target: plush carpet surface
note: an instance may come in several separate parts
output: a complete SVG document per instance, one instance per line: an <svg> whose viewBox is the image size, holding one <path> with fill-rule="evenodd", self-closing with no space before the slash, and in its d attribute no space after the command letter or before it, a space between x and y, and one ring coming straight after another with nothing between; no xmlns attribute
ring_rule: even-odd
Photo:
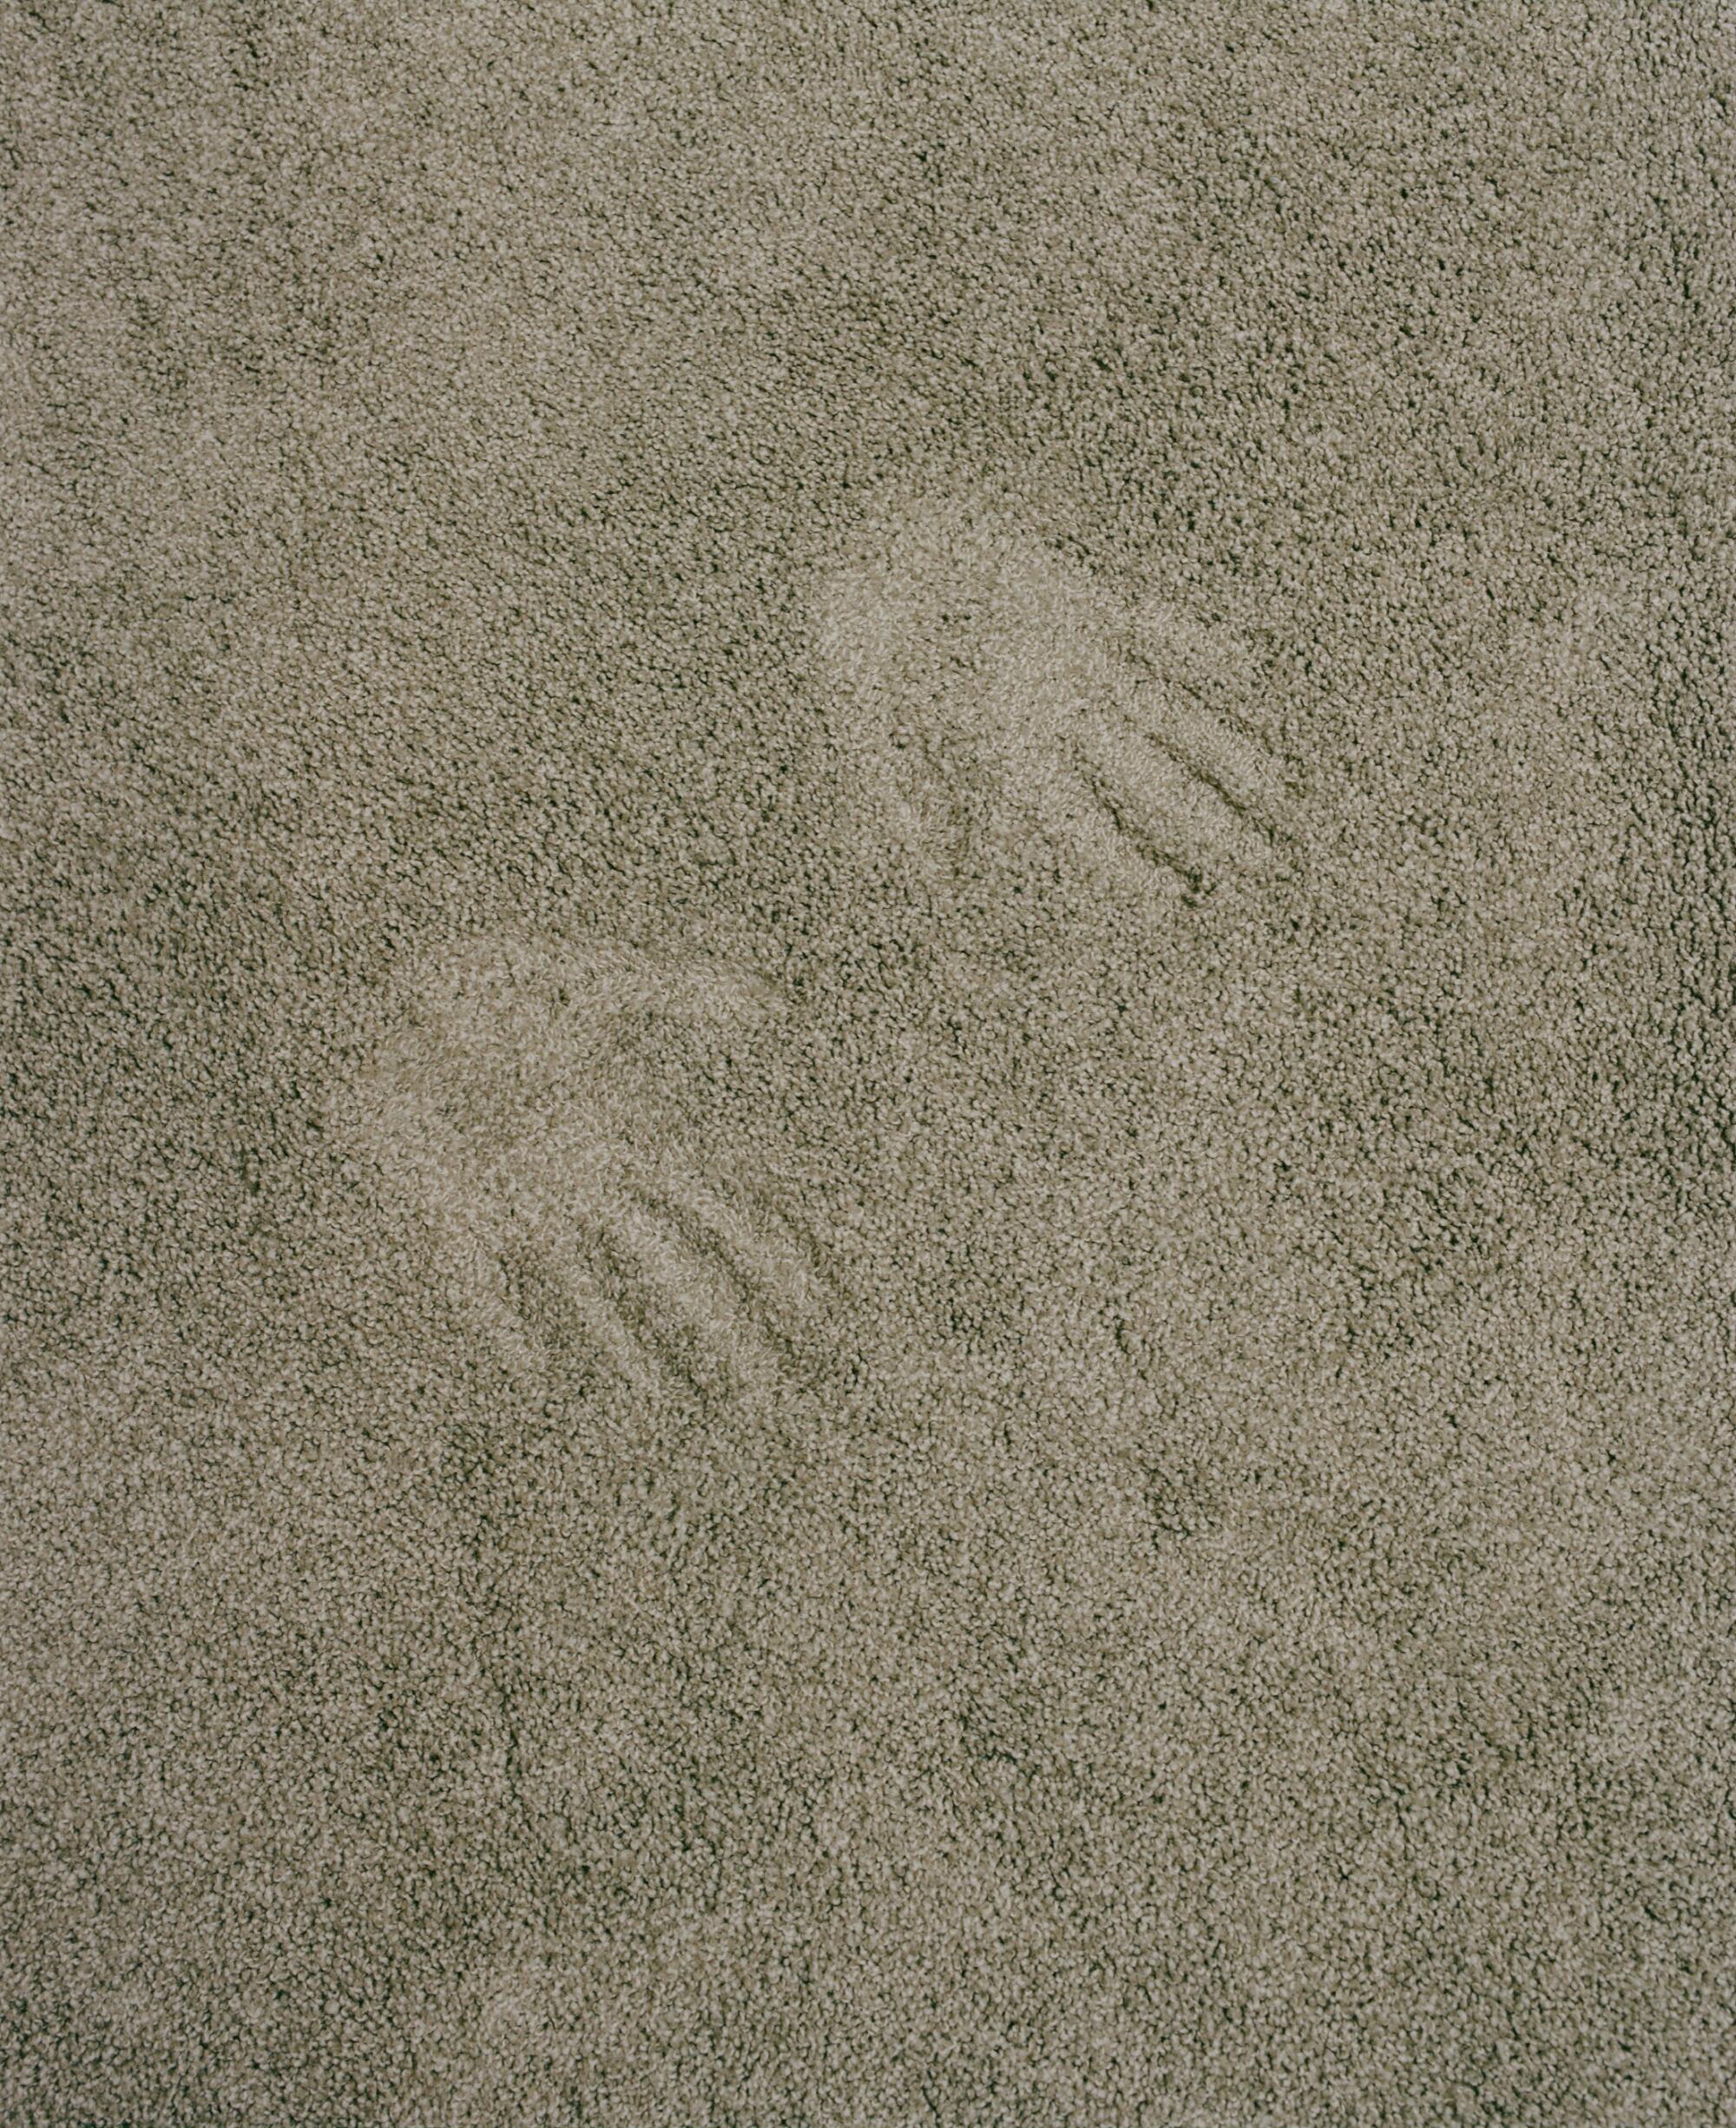
<svg viewBox="0 0 1736 2128"><path fill-rule="evenodd" d="M1731 27L1712 6L1277 0L773 7L754 0L305 7L16 0L0 31L5 187L0 1513L0 2119L105 2128L577 2127L1705 2128L1736 2121L1733 1128Z"/></svg>

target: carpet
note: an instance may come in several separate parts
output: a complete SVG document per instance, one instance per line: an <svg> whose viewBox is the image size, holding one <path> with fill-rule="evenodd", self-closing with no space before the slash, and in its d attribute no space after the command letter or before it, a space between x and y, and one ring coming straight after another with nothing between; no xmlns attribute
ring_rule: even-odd
<svg viewBox="0 0 1736 2128"><path fill-rule="evenodd" d="M1652 2128L1736 2124L1733 919L1730 23L1701 3L1161 0L778 9L735 0L315 0L306 9L23 0L5 16L3 738L0 2119L100 2128Z"/></svg>

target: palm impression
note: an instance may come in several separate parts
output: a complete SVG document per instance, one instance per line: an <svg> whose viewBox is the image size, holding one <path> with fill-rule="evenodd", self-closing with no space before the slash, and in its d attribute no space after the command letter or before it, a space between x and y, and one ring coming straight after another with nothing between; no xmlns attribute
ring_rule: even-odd
<svg viewBox="0 0 1736 2128"><path fill-rule="evenodd" d="M815 621L825 668L862 718L871 752L886 765L892 805L906 833L931 847L973 793L987 793L992 810L1016 809L1101 875L1141 890L1186 894L1234 877L1267 877L1281 850L1286 794L1278 764L1246 724L1253 662L1231 636L1204 628L1154 599L1126 606L1085 571L967 503L904 509L882 517L822 586Z"/></svg>
<svg viewBox="0 0 1736 2128"><path fill-rule="evenodd" d="M366 1134L393 1184L428 1222L464 1309L527 1391L546 1395L600 1360L635 1387L739 1388L813 1360L831 1281L814 1245L768 1177L746 1163L704 1156L703 1086L720 1050L764 1018L770 994L753 978L700 959L664 959L608 941L576 945L494 939L443 965L423 987L411 1018L366 1076L363 1102Z"/></svg>

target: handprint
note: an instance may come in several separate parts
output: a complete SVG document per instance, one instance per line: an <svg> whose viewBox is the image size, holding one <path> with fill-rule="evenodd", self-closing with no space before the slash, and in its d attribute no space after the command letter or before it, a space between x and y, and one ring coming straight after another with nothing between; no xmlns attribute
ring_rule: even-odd
<svg viewBox="0 0 1736 2128"><path fill-rule="evenodd" d="M1218 706L1246 697L1246 661L1232 642L1152 600L1126 608L1084 571L967 503L884 512L823 586L815 618L822 661L867 727L868 744L889 768L896 810L915 840L931 842L962 794L985 787L997 808L1015 807L1104 876L1142 888L1187 893L1228 875L1265 877L1274 867L1285 809L1284 781L1263 745Z"/></svg>
<svg viewBox="0 0 1736 2128"><path fill-rule="evenodd" d="M573 945L494 939L444 965L423 988L413 1016L368 1073L362 1100L367 1136L392 1182L431 1223L464 1308L528 1391L548 1394L575 1367L600 1356L635 1387L655 1387L668 1373L701 1390L747 1383L808 1359L832 1280L815 1245L762 1176L705 1161L694 1150L700 1125L678 1097L681 1065L695 1070L707 1046L749 1029L766 1011L768 996L754 980L704 960L663 960L609 941Z"/></svg>

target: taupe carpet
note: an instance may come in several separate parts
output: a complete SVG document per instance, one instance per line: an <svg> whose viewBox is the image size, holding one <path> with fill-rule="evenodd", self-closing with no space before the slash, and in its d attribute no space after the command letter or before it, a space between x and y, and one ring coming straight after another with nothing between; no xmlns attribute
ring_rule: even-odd
<svg viewBox="0 0 1736 2128"><path fill-rule="evenodd" d="M1696 2128L1736 2121L1732 925L1733 53L1713 6L1286 0L1031 5L19 3L4 16L3 1476L0 1490L0 2120L110 2128L593 2127Z"/></svg>

